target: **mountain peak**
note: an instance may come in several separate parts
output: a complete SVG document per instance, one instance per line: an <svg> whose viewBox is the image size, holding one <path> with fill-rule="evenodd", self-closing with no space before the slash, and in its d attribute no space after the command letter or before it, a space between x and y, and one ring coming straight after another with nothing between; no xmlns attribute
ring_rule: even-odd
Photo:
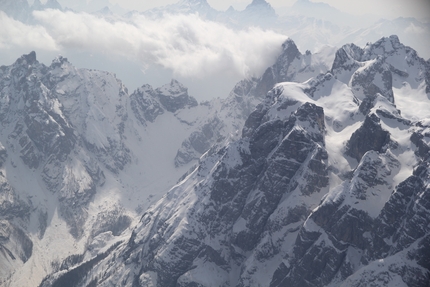
<svg viewBox="0 0 430 287"><path fill-rule="evenodd" d="M57 9L62 10L62 6L60 4L57 0L48 0L45 5L45 8Z"/></svg>
<svg viewBox="0 0 430 287"><path fill-rule="evenodd" d="M68 59L60 55L61 56L56 57L52 62L51 64L51 68L54 68L62 66L65 63L69 63Z"/></svg>
<svg viewBox="0 0 430 287"><path fill-rule="evenodd" d="M393 42L400 43L399 37L396 35L392 35L388 38Z"/></svg>
<svg viewBox="0 0 430 287"><path fill-rule="evenodd" d="M16 63L20 65L24 64L31 65L37 62L36 54L35 51L31 51L29 54L25 54L20 57L16 62Z"/></svg>
<svg viewBox="0 0 430 287"><path fill-rule="evenodd" d="M113 13L109 7L107 6L105 6L105 7L96 12L96 14L102 15L109 16L113 15Z"/></svg>
<svg viewBox="0 0 430 287"><path fill-rule="evenodd" d="M291 62L296 57L300 54L300 52L297 47L295 43L292 39L288 38L282 45L283 52L282 55L284 55L288 58L288 62Z"/></svg>
<svg viewBox="0 0 430 287"><path fill-rule="evenodd" d="M192 7L199 6L209 6L208 2L205 0L182 0L177 4L182 5L184 5Z"/></svg>
<svg viewBox="0 0 430 287"><path fill-rule="evenodd" d="M41 10L50 8L51 9L55 9L62 10L62 6L59 4L57 0L49 0L44 4L39 0L35 0L32 5L31 8L34 10Z"/></svg>
<svg viewBox="0 0 430 287"><path fill-rule="evenodd" d="M35 0L33 3L32 8L35 10L39 10L43 8L43 4L39 1L41 0Z"/></svg>
<svg viewBox="0 0 430 287"><path fill-rule="evenodd" d="M265 5L269 4L270 5L267 1L263 0L253 0L251 4L252 5L261 5L261 4Z"/></svg>
<svg viewBox="0 0 430 287"><path fill-rule="evenodd" d="M229 13L237 11L233 8L234 7L230 5L228 9L227 8L226 12Z"/></svg>
<svg viewBox="0 0 430 287"><path fill-rule="evenodd" d="M173 94L179 94L183 92L187 92L188 89L181 83L175 79L172 79L170 83L165 85L159 89L162 90L167 89Z"/></svg>
<svg viewBox="0 0 430 287"><path fill-rule="evenodd" d="M165 109L170 112L175 112L180 109L196 106L198 105L197 101L192 97L188 95L188 89L178 81L173 78L170 83L162 86L162 87L156 89L157 96L159 100Z"/></svg>
<svg viewBox="0 0 430 287"><path fill-rule="evenodd" d="M332 74L326 69L320 75L316 63L328 53L301 55L291 38L284 41L280 56L260 79L241 82L228 101L219 100L199 106L180 82L175 80L155 90L147 84L126 98L127 93L117 79L105 73L82 69L71 71L29 64L37 60L34 52L20 58L21 64L0 68L0 118L3 129L0 135L0 163L7 167L0 170L0 184L9 180L11 188L0 188L0 197L9 198L13 187L25 198L32 196L35 204L22 205L36 223L41 216L49 219L58 209L75 240L89 244L75 249L65 245L63 254L49 253L42 263L59 262L39 286L60 286L73 277L76 286L112 285L173 286L366 286L378 281L391 287L402 280L405 286L427 286L429 277L430 216L428 212L430 171L429 119L430 101L422 89L428 78L428 64L406 49L396 48L397 37L393 35L363 49L351 44L342 47L337 54ZM7 246L12 252L0 252L0 263L23 254L21 262L27 261L32 252L22 252L26 246L39 246L43 236L19 241L11 236ZM139 208L140 217L125 210L132 203L146 202L146 189L159 195L173 185L169 192L149 209ZM195 161L197 165L178 181L173 174L172 158L183 133L188 133L175 158L175 166L187 168ZM58 220L43 219L42 232L49 241L65 229L53 229ZM122 211L111 208L115 201L105 203L110 194L120 197L131 197ZM34 190L26 188L41 178L49 189ZM12 180L31 176L37 172L38 177L21 186ZM44 194L54 197L55 205L44 206ZM11 208L2 204L0 212L9 216ZM153 180L167 182L165 187L152 184L145 188ZM17 284L22 277L14 276L10 286L30 284ZM29 234L33 230L24 225L21 234ZM301 75L316 75L309 79L297 81ZM136 227L131 228L129 216L134 216ZM46 251L35 248L33 257ZM245 124L236 117L247 114ZM31 258L29 268L40 262ZM62 63L66 58L58 57L54 62ZM136 120L145 128L136 128Z"/></svg>
<svg viewBox="0 0 430 287"><path fill-rule="evenodd" d="M261 18L271 19L276 18L276 13L272 6L266 1L264 0L253 0L246 8L243 12L246 15L252 19L263 19Z"/></svg>
<svg viewBox="0 0 430 287"><path fill-rule="evenodd" d="M272 8L272 7L267 1L263 0L253 0L252 3L247 6L247 8L250 7L261 7L263 6L268 8Z"/></svg>

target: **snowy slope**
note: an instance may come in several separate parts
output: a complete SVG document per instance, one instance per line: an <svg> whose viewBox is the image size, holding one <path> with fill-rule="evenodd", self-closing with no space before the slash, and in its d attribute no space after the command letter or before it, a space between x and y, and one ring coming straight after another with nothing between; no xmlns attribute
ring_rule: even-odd
<svg viewBox="0 0 430 287"><path fill-rule="evenodd" d="M217 99L199 104L188 93L187 88L175 80L156 89L146 84L130 94L123 84L111 73L93 70L77 69L64 57L55 58L49 67L39 63L34 52L23 56L12 65L1 67L1 96L0 117L4 128L1 133L1 141L3 145L5 184L10 187L13 202L19 202L18 213L7 219L6 223L21 218L19 223L11 226L23 234L23 239L9 238L3 246L12 251L12 255L6 255L4 262L9 262L1 279L10 284L22 284L31 286L38 283L47 273L59 270L67 257L74 258L82 253L97 254L97 250L103 250L121 239L121 233L137 219L136 214L143 212L173 186L208 149L218 150L228 143L238 139L246 119L279 79L298 81L316 75L329 68L326 57L332 49L325 50L320 53L302 55L292 41L288 39L283 46L283 51L275 64L260 78L240 81L227 99ZM28 254L21 261L9 259L26 250ZM52 246L52 252L43 252L48 246ZM22 243L11 249L12 242ZM25 248L27 241L32 247Z"/></svg>
<svg viewBox="0 0 430 287"><path fill-rule="evenodd" d="M313 54L308 51L303 54L299 51L293 40L289 39L282 44L282 51L275 63L265 71L261 77L241 80L233 89L227 99L213 100L207 103L207 108L212 111L200 118L205 119L201 124L197 125L197 130L190 135L182 144L175 159L176 165L180 166L183 164L199 158L206 150L215 145L221 147L230 142L238 139L245 121L258 104L263 101L268 91L278 82L286 81L301 82L325 72L329 69L335 54L334 48L327 46ZM182 112L177 115L182 117Z"/></svg>
<svg viewBox="0 0 430 287"><path fill-rule="evenodd" d="M205 106L199 108L194 98L188 96L185 88L175 81L157 90L157 99L164 110L164 114L143 125L133 105L134 96L130 96L122 83L111 73L76 68L64 58L59 57L48 67L38 62L34 52L19 58L13 65L0 67L0 83L1 95L0 116L2 127L0 134L1 150L1 206L2 234L6 234L1 242L2 254L2 282L15 286L37 286L45 275L61 267L61 262L70 255L83 253L100 237L110 233L110 239L99 247L112 244L120 239L121 233L137 218L136 214L146 210L151 203L158 199L189 169L190 165L175 168L174 161L178 148L194 128L182 118L198 118L206 115ZM193 106L197 112L187 112ZM184 115L176 117L175 112Z"/></svg>
<svg viewBox="0 0 430 287"><path fill-rule="evenodd" d="M72 270L53 274L45 279L42 286L56 286L72 276L76 286L110 286L119 284L127 286L291 286L426 286L429 281L429 231L430 115L428 111L412 112L415 107L429 103L428 80L430 67L414 50L401 44L395 35L360 48L350 43L338 50L330 71L302 83L287 82L279 83L247 118L240 138L223 147L209 150L200 160L198 166L143 215L130 237L114 248L76 266ZM405 84L395 87L400 80Z"/></svg>

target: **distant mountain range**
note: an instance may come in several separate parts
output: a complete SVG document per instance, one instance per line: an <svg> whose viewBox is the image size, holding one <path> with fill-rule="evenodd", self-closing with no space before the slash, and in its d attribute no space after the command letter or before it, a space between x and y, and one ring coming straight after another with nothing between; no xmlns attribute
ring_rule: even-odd
<svg viewBox="0 0 430 287"><path fill-rule="evenodd" d="M177 3L145 11L127 11L117 5L113 5L106 1L94 1L87 4L76 2L76 10L90 11L100 16L110 16L114 13L118 13L126 18L136 14L141 14L148 17L159 18L166 14L196 14L205 19L222 23L236 29L241 29L251 26L257 26L282 33L292 38L301 49L308 50L316 50L324 45L341 46L346 43L352 42L362 45L368 42L373 42L386 35L396 34L406 44L412 46L425 58L430 58L430 53L428 48L430 42L430 23L425 23L413 18L400 18L392 20L379 19L374 16L354 16L338 10L327 4L319 2L312 2L308 0L298 0L286 12L279 15L271 5L265 0L253 0L243 11L238 11L231 7L225 11L219 11L212 8L206 0L182 0ZM49 8L62 9L57 0L50 0L43 4L38 0L30 7L26 0L15 1L9 0L1 0L0 9L15 19L25 22L33 22L31 11Z"/></svg>

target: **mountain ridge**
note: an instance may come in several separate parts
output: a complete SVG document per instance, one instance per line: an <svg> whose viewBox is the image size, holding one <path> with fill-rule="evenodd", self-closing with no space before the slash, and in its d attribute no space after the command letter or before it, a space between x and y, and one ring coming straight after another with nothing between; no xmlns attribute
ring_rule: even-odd
<svg viewBox="0 0 430 287"><path fill-rule="evenodd" d="M99 260L80 280L79 287L90 283L102 286L119 282L126 285L185 286L192 284L197 286L356 286L371 284L396 284L425 286L430 275L427 257L429 253L429 177L429 110L414 111L411 102L418 102L428 107L427 79L428 63L399 41L397 37L391 35L361 49L353 44L346 45L337 51L331 70L303 82L281 82L268 92L267 96L247 118L240 138L226 145L210 149L199 161L199 165L144 214L128 238L103 259ZM52 286L63 274L57 273L46 278L41 286Z"/></svg>

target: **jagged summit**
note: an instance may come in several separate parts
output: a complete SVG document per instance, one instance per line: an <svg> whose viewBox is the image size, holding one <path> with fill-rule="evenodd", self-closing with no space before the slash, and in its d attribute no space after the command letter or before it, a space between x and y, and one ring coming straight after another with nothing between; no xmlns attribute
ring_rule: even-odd
<svg viewBox="0 0 430 287"><path fill-rule="evenodd" d="M185 86L174 80L161 87L146 85L129 92L113 73L78 68L61 56L45 67L33 52L19 58L12 66L0 66L0 286L36 286L46 277L41 286L241 286L425 286L429 280L430 239L429 235L430 115L430 60L424 61L404 37L414 31L426 36L427 26L411 19L381 21L363 30L347 30L344 25L306 16L276 17L267 1L254 1L243 11L228 10L228 15L213 10L206 1L183 1L161 9L155 17L183 13L220 22L229 29L241 29L250 25L273 29L292 37L277 47L279 55L266 64L265 73L238 82L228 97L199 103ZM305 38L313 45L328 43L344 46L311 53L300 49L306 45ZM131 19L105 18L112 23L145 23L148 18L137 16ZM352 35L354 44L343 45L345 34ZM259 33L264 29L252 29L240 35ZM186 19L181 14L161 21ZM399 36L380 37L389 35L399 29ZM255 58L259 63L269 55ZM320 10L307 9L317 16Z"/></svg>
<svg viewBox="0 0 430 287"><path fill-rule="evenodd" d="M231 13L229 14L234 13L236 12L236 11L233 6L229 6L229 7L226 11L226 13Z"/></svg>
<svg viewBox="0 0 430 287"><path fill-rule="evenodd" d="M48 0L43 6L44 9L50 8L51 9L55 9L62 10L62 7L60 3L56 0Z"/></svg>
<svg viewBox="0 0 430 287"><path fill-rule="evenodd" d="M189 5L190 7L205 6L209 6L207 0L180 0L178 3L178 5Z"/></svg>
<svg viewBox="0 0 430 287"><path fill-rule="evenodd" d="M264 0L254 0L242 11L238 12L238 16L241 22L246 23L258 23L259 26L264 27L269 27L274 24L277 20L277 15L274 9L269 3Z"/></svg>
<svg viewBox="0 0 430 287"><path fill-rule="evenodd" d="M408 286L425 286L429 281L430 267L428 263L430 230L429 202L430 164L430 121L430 102L424 87L429 69L427 62L417 56L409 47L398 45L396 37L388 37L362 48L354 45L346 45L337 51L332 68L303 81L295 82L317 55L309 53L301 54L292 40L287 40L276 63L268 69L261 78L238 83L228 104L255 94L257 86L268 86L269 80L276 81L247 118L238 138L208 149L197 165L159 201L144 213L136 227L125 241L113 246L111 251L81 261L68 271L61 271L46 278L42 286L57 284L79 269L78 286L93 284L123 285L188 286L364 286L374 284ZM158 94L147 85L139 89L144 103L151 97L156 99ZM182 93L181 85L173 81L161 89L165 92ZM186 143L197 147L207 147L199 132ZM206 124L202 130L209 135L218 129Z"/></svg>
<svg viewBox="0 0 430 287"><path fill-rule="evenodd" d="M254 0L247 6L262 6L271 7L271 6L267 1L263 0Z"/></svg>
<svg viewBox="0 0 430 287"><path fill-rule="evenodd" d="M106 6L100 10L96 11L95 14L107 16L111 16L114 15L114 14L108 6Z"/></svg>
<svg viewBox="0 0 430 287"><path fill-rule="evenodd" d="M167 93L173 96L179 96L184 94L187 93L188 89L183 84L178 81L174 79L172 79L170 83L163 86L157 89L159 91L162 93Z"/></svg>
<svg viewBox="0 0 430 287"><path fill-rule="evenodd" d="M49 0L44 4L39 0L35 0L31 6L31 9L34 10L54 9L62 10L62 6L59 4L57 0Z"/></svg>
<svg viewBox="0 0 430 287"><path fill-rule="evenodd" d="M181 0L173 4L168 5L164 7L151 9L141 13L150 17L163 17L164 13L175 14L191 14L198 13L199 16L206 19L215 19L220 12L212 8L206 0ZM129 14L132 15L131 11Z"/></svg>
<svg viewBox="0 0 430 287"><path fill-rule="evenodd" d="M15 63L19 65L29 65L36 64L38 63L35 51L32 51L28 54L22 55Z"/></svg>
<svg viewBox="0 0 430 287"><path fill-rule="evenodd" d="M260 9L261 12L268 15L273 14L277 15L276 14L273 8L267 1L263 0L253 0L246 8L244 11L248 11Z"/></svg>
<svg viewBox="0 0 430 287"><path fill-rule="evenodd" d="M315 7L315 6L319 7L323 7L327 9L336 9L334 8L328 4L321 2L315 2L308 0L298 0L293 4L293 8L298 7L296 6L309 7Z"/></svg>
<svg viewBox="0 0 430 287"><path fill-rule="evenodd" d="M69 59L60 55L59 56L55 58L52 60L50 68L54 68L53 69L57 68L61 68L61 66L67 64L71 65L71 63L67 60Z"/></svg>
<svg viewBox="0 0 430 287"><path fill-rule="evenodd" d="M35 10L42 10L44 5L42 4L40 0L35 0L33 3L32 8Z"/></svg>
<svg viewBox="0 0 430 287"><path fill-rule="evenodd" d="M291 61L298 53L300 53L295 43L292 39L289 38L283 42L282 45L283 50L283 54L289 55Z"/></svg>

